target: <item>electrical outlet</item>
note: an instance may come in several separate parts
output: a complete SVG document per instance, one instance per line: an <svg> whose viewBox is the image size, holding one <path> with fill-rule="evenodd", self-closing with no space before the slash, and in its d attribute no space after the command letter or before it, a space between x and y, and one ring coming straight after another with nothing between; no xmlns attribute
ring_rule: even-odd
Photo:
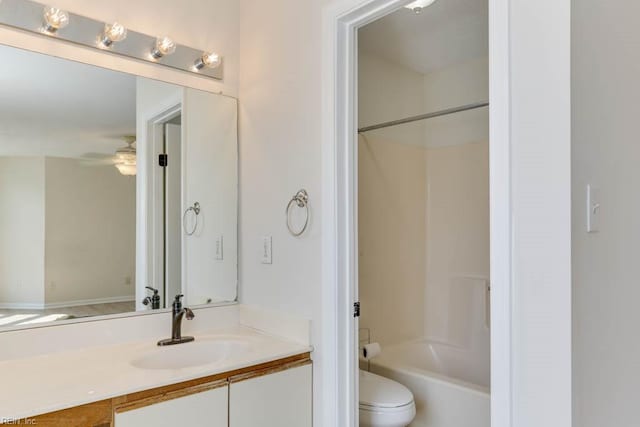
<svg viewBox="0 0 640 427"><path fill-rule="evenodd" d="M272 236L263 236L262 239L262 255L261 260L262 264L272 264Z"/></svg>

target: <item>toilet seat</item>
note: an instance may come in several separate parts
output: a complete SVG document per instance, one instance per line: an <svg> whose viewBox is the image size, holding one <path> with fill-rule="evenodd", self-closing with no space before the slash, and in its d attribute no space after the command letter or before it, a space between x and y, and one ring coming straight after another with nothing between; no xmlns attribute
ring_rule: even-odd
<svg viewBox="0 0 640 427"><path fill-rule="evenodd" d="M416 412L413 396L410 390L395 381L361 370L360 373L360 400L359 404L360 422L360 426L391 427L405 427L412 421L415 416Z"/></svg>

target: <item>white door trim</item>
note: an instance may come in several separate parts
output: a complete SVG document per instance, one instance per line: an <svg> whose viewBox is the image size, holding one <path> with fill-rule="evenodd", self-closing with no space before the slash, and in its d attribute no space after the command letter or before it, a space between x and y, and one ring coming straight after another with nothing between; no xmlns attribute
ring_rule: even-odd
<svg viewBox="0 0 640 427"><path fill-rule="evenodd" d="M136 247L136 311L148 309L140 303L147 293L145 286L151 286L160 290L159 278L164 274L162 266L161 255L157 250L162 233L162 221L160 220L159 197L162 197L161 176L156 166L158 155L162 149L161 135L163 134L162 124L181 113L182 109L182 95L170 98L163 104L152 110L144 112L140 119L142 124L142 135L137 135L136 149L137 153L136 200L136 232L137 236ZM161 307L165 307L166 302L162 298Z"/></svg>
<svg viewBox="0 0 640 427"><path fill-rule="evenodd" d="M512 289L513 285L512 264L513 245L512 208L511 109L510 30L510 0L489 0L489 43L490 157L490 278L491 337L491 427L511 427L513 423L513 382Z"/></svg>
<svg viewBox="0 0 640 427"><path fill-rule="evenodd" d="M356 118L357 82L356 75L357 59L356 32L358 28L406 4L407 0L337 0L324 9L322 42L323 48L323 169L323 284L322 299L323 311L321 367L323 425L354 427L358 426L357 329L352 314L352 305L357 294L357 246L356 231L357 169ZM490 144L491 238L492 395L491 414L493 427L510 427L512 423L513 400L512 377L512 231L510 98L510 29L509 0L490 0L490 92L491 140Z"/></svg>

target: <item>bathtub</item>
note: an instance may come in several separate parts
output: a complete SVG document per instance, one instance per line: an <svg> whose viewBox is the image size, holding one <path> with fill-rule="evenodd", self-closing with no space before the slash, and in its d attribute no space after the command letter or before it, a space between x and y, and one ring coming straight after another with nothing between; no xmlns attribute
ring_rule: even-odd
<svg viewBox="0 0 640 427"><path fill-rule="evenodd" d="M480 357L476 354L471 357L469 352L444 344L423 340L419 340L385 347L381 355L371 361L370 371L392 379L406 386L413 392L416 404L417 414L411 427L490 427L489 354Z"/></svg>

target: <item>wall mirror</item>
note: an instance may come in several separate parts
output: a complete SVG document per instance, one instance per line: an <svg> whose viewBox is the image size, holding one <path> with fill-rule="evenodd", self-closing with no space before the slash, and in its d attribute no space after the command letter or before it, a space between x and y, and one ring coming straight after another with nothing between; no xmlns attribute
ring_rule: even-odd
<svg viewBox="0 0 640 427"><path fill-rule="evenodd" d="M156 310L169 307L176 294L185 294L184 302L190 306L235 302L237 282L237 207L238 187L237 104L232 98L6 46L0 46L0 201L0 328L34 326L56 321L122 313Z"/></svg>

